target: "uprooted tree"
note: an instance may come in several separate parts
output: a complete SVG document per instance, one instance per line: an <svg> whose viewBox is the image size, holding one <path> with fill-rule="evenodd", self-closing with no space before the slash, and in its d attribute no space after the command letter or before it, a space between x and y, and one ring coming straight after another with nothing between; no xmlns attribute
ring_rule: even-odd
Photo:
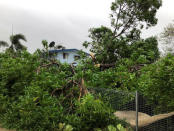
<svg viewBox="0 0 174 131"><path fill-rule="evenodd" d="M20 130L59 130L61 123L67 128L69 127L74 130L82 130L86 131L93 130L96 128L105 129L109 128L112 125L113 128L117 128L117 124L127 125L124 121L120 120L113 115L114 110L107 104L103 102L99 99L94 98L88 91L85 85L83 73L84 67L76 67L76 68L72 65L62 64L55 60L51 59L51 60L43 58L39 51L38 51L33 54L31 54L25 51L19 52L20 55L13 57L15 55L11 52L7 51L0 54L0 122L4 127Z"/></svg>

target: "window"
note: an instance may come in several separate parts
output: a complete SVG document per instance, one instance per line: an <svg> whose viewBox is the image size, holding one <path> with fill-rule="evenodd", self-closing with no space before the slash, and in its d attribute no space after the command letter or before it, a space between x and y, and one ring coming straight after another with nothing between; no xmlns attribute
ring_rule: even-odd
<svg viewBox="0 0 174 131"><path fill-rule="evenodd" d="M75 61L80 59L80 56L74 56L74 59Z"/></svg>
<svg viewBox="0 0 174 131"><path fill-rule="evenodd" d="M63 59L67 59L68 57L68 53L63 53Z"/></svg>

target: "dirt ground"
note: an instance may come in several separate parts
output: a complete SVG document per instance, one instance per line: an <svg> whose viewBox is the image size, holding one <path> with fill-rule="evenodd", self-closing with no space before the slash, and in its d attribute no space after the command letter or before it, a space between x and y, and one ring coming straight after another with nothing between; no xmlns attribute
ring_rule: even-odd
<svg viewBox="0 0 174 131"><path fill-rule="evenodd" d="M15 131L13 130L8 130L3 128L2 129L0 125L0 131Z"/></svg>
<svg viewBox="0 0 174 131"><path fill-rule="evenodd" d="M0 128L0 131L15 131L13 130L9 130L2 128Z"/></svg>

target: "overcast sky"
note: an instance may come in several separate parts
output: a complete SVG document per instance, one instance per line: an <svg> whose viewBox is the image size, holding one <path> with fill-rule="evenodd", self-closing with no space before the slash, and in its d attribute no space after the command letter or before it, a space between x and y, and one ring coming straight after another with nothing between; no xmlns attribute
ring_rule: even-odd
<svg viewBox="0 0 174 131"><path fill-rule="evenodd" d="M9 37L12 33L12 24L13 28L14 34L21 33L25 35L27 39L27 43L25 43L31 53L38 48L41 48L41 41L44 39L48 40L49 42L54 41L58 44L61 43L67 48L72 48L83 49L82 44L85 40L88 40L88 32L89 28L101 26L101 25L110 26L110 21L109 17L110 11L110 7L112 0L0 0L0 40L8 41ZM163 5L158 12L157 17L159 18L158 25L146 31L143 31L143 37L147 37L152 35L156 35L161 32L166 25L174 20L174 0L163 0Z"/></svg>

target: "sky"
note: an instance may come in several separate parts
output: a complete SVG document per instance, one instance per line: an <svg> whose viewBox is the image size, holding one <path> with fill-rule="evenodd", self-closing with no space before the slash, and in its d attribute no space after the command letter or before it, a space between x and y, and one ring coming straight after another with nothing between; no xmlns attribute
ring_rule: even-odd
<svg viewBox="0 0 174 131"><path fill-rule="evenodd" d="M61 44L67 48L71 48L84 49L82 45L83 41L89 40L88 36L89 34L88 30L93 27L98 27L102 25L106 26L110 26L110 21L109 17L110 11L110 7L112 0L0 0L0 40L9 41L9 37L12 33L12 26L13 28L13 33L16 34L21 33L25 35L27 39L27 43L24 43L27 47L30 52L34 52L38 48L42 48L41 41L46 40L49 42L54 41L58 44ZM163 0L163 6L158 10L157 17L159 19L157 25L147 30L143 30L143 35L141 36L145 38L154 35L158 35L168 23L171 23L174 18L174 10L173 6L174 4L174 0Z"/></svg>

